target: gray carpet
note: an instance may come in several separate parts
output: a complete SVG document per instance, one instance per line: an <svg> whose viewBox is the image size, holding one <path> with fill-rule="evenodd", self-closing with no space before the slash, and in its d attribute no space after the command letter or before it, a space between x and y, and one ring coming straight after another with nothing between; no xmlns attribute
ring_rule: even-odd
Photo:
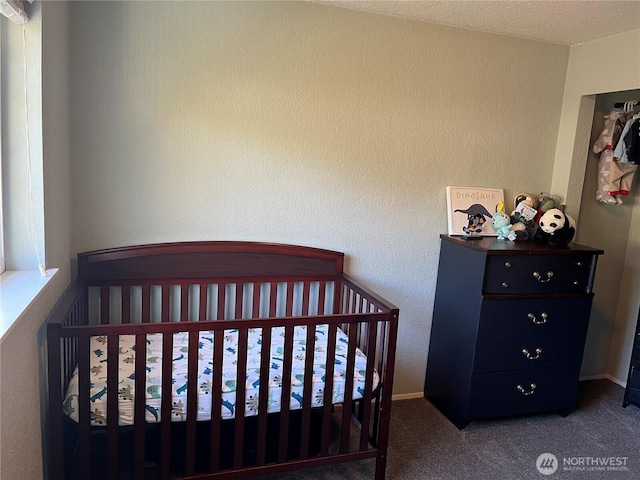
<svg viewBox="0 0 640 480"><path fill-rule="evenodd" d="M391 432L387 471L387 480L433 479L438 480L493 480L562 479L611 480L640 478L640 409L632 405L622 409L623 388L607 380L581 382L578 408L564 418L554 413L472 422L461 432L423 398L393 402ZM374 461L367 461L303 470L275 476L261 477L268 480L296 480L373 479ZM544 475L537 470L536 461L542 453L552 453L558 460L558 469L554 474ZM610 461L608 457L613 457L615 470L593 465L595 461Z"/></svg>

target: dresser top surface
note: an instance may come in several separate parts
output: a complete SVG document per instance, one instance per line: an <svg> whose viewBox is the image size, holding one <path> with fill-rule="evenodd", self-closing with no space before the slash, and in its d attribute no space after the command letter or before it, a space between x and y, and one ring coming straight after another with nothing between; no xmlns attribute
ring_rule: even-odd
<svg viewBox="0 0 640 480"><path fill-rule="evenodd" d="M493 236L484 236L479 239L472 239L462 236L452 236L443 234L439 236L443 241L450 242L468 248L482 252L488 255L503 254L507 253L519 255L540 254L562 254L566 255L590 253L595 255L604 254L603 250L573 243L562 247L556 247L546 244L530 241L521 242L505 240L499 240Z"/></svg>

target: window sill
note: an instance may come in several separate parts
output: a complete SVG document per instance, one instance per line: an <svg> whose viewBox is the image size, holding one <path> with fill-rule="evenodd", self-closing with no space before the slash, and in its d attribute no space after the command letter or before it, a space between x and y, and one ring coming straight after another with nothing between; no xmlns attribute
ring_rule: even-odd
<svg viewBox="0 0 640 480"><path fill-rule="evenodd" d="M0 275L0 341L4 339L5 335L10 331L13 326L22 316L27 309L44 289L57 273L59 269L56 268L47 270L47 276L43 276L37 271L6 271Z"/></svg>

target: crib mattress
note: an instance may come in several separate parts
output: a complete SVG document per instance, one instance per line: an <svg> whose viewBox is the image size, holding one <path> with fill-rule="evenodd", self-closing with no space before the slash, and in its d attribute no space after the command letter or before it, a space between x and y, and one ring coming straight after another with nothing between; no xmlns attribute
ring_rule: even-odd
<svg viewBox="0 0 640 480"><path fill-rule="evenodd" d="M294 345L289 406L291 410L301 409L305 394L311 395L311 406L318 407L323 405L327 350L328 325L316 325L312 388L310 393L304 392L306 345L306 326L294 327ZM107 336L97 336L90 339L90 379L91 425L107 425ZM118 395L119 425L132 425L134 417L135 379L135 335L120 335L119 340L119 374ZM163 334L149 334L146 338L146 366L145 421L154 423L161 420ZM187 391L189 387L187 380L188 332L173 333L172 378L172 421L186 421ZM199 335L198 349L197 420L202 422L211 418L214 331L201 331ZM236 401L238 330L224 330L224 339L221 419L235 418L237 407ZM258 415L261 353L261 329L248 329L245 416ZM284 327L274 327L272 331L270 354L268 395L268 413L280 412L284 347ZM348 337L338 327L335 354L331 359L334 363L333 403L343 403L345 394ZM356 350L352 399L363 398L367 358L360 350ZM78 421L78 373L76 368L68 387L64 402L64 411L73 420ZM379 376L374 370L373 389L377 387Z"/></svg>

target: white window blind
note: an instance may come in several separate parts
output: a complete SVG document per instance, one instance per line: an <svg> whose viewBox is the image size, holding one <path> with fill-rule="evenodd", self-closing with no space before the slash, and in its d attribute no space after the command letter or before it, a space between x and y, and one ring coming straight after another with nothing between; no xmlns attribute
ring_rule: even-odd
<svg viewBox="0 0 640 480"><path fill-rule="evenodd" d="M25 10L24 3L20 0L0 0L0 13L14 22L20 24L28 22L28 16Z"/></svg>

